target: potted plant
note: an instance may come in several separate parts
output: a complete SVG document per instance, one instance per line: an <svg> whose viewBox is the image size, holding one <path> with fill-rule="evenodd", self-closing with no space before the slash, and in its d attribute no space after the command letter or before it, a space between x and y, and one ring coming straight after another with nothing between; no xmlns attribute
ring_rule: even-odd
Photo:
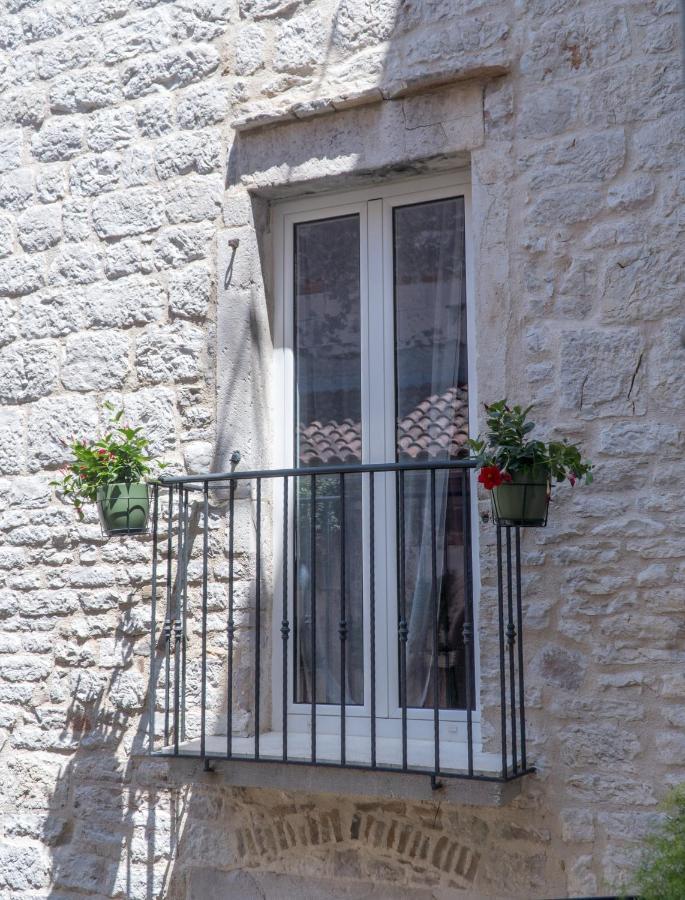
<svg viewBox="0 0 685 900"><path fill-rule="evenodd" d="M485 438L471 439L468 443L480 468L478 481L491 492L494 518L497 524L513 526L545 526L546 522L552 481L563 482L566 478L572 485L584 478L588 485L592 480L592 465L582 459L579 448L565 441L544 442L526 439L536 426L527 418L532 407L508 406L505 399L485 406L488 431Z"/></svg>
<svg viewBox="0 0 685 900"><path fill-rule="evenodd" d="M102 437L86 440L76 439L67 444L75 459L62 470L61 478L50 483L60 490L64 500L73 504L81 520L86 503L96 503L102 530L109 535L121 535L140 534L146 532L149 510L148 486L144 480L154 468L161 469L167 464L154 461L148 452L150 443L139 427L134 428L122 423L123 410L116 412L110 403L104 405L111 414L109 423Z"/></svg>

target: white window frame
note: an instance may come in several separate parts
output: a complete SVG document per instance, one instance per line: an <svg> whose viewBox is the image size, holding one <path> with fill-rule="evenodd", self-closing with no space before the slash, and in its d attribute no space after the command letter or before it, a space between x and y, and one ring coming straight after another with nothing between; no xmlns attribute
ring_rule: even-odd
<svg viewBox="0 0 685 900"><path fill-rule="evenodd" d="M360 297L362 356L362 421L370 422L370 408L384 410L384 428L367 431L362 462L381 462L395 460L394 377L388 377L394 365L394 305L392 219L394 207L458 196L464 197L469 415L469 428L472 434L477 420L476 349L470 175L467 169L438 176L414 178L351 191L322 194L274 204L271 209L274 253L274 354L272 400L276 468L294 467L293 236L295 223L358 213L360 225ZM396 573L390 558L380 559L379 552L392 538L376 535L376 575L385 581L376 591L376 727L378 736L397 736L401 709L390 701L393 684L386 673L397 670L397 639L392 639L389 626L397 620L381 598L393 595ZM471 502L472 589L474 632L475 708L472 712L475 745L480 745L480 667L478 629L480 588L477 503ZM274 588L272 639L272 700L273 730L280 731L282 722L282 587L278 578ZM364 706L346 706L346 728L349 735L368 735L370 718L369 611L365 601L363 613L365 643ZM294 632L291 628L288 650L288 730L296 734L310 730L310 705L293 703ZM441 741L466 741L466 710L440 710ZM411 739L433 738L433 709L407 709ZM282 485L277 484L274 499L274 572L281 571L282 560L276 557L282 547L283 521ZM317 704L317 732L335 734L339 731L340 705ZM394 521L394 498L389 490L384 491L388 521ZM370 316L369 295L382 297L382 312ZM289 622L293 623L294 579L289 583ZM368 599L368 563L365 559L364 600ZM382 341L385 355L369 353L370 346L379 346ZM477 497L474 471L470 473L472 498ZM377 528L386 530L387 524L376 516ZM382 479L377 476L377 501ZM368 552L368 539L364 540L364 554ZM289 508L293 512L292 491Z"/></svg>

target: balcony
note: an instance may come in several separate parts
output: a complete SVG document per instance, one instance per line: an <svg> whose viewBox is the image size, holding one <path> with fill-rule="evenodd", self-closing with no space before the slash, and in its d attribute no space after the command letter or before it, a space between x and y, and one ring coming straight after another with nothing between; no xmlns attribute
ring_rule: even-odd
<svg viewBox="0 0 685 900"><path fill-rule="evenodd" d="M451 784L510 785L533 771L527 758L519 529L497 528L497 608L480 615L473 575L478 558L472 462L457 460L252 471L163 478L153 486L152 625L149 748L153 755L199 761L205 770L220 769L233 784L270 784L270 773L288 767L287 786L298 782L316 789L392 791L393 777L438 790Z"/></svg>

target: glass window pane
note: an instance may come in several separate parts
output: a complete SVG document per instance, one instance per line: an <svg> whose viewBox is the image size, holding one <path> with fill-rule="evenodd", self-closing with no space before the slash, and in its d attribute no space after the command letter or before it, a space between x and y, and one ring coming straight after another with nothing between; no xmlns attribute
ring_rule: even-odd
<svg viewBox="0 0 685 900"><path fill-rule="evenodd" d="M449 460L465 454L468 434L468 376L466 330L466 300L463 198L458 197L398 207L394 211L394 256L396 407L396 450L398 461ZM463 509L461 473L437 470L435 477L435 501L436 574L438 590L438 690L440 707L450 709L466 708L462 629L465 599ZM434 682L433 606L432 597L433 569L430 475L426 472L407 472L405 479L405 589L408 629L407 654L407 705L424 709L433 705Z"/></svg>
<svg viewBox="0 0 685 900"><path fill-rule="evenodd" d="M360 230L358 214L298 224L294 234L294 298L296 418L296 459L299 465L311 467L362 462L361 393ZM316 673L316 700L321 703L340 703L341 693L341 648L340 635L343 544L341 490L338 476L316 478L316 505L312 504L311 478L298 479L296 513L296 631L295 702L311 702L314 668ZM348 476L345 485L345 620L347 624L345 693L348 704L363 703L362 575L358 562L362 553L362 515L361 478ZM311 586L316 581L316 666L313 665ZM313 546L311 525L314 514L316 523Z"/></svg>

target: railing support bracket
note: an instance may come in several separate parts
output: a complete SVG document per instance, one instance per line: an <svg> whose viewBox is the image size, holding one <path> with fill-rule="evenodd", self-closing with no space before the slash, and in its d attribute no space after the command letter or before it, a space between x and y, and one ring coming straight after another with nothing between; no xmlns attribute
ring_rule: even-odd
<svg viewBox="0 0 685 900"><path fill-rule="evenodd" d="M444 786L444 782L438 779L437 775L434 773L430 775L431 789L433 791L437 791L441 790Z"/></svg>

